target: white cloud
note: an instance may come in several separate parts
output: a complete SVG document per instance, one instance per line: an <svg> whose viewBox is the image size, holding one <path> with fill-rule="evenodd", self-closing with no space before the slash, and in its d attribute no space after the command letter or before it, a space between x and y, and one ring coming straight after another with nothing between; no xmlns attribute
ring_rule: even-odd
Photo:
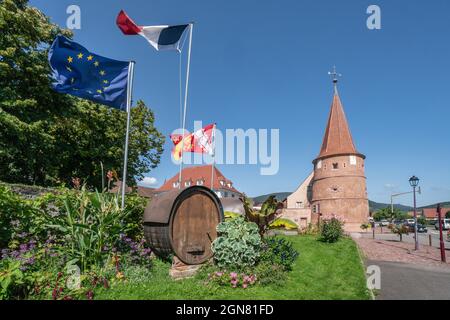
<svg viewBox="0 0 450 320"><path fill-rule="evenodd" d="M389 183L387 183L383 186L388 189L392 189L396 188L396 185Z"/></svg>
<svg viewBox="0 0 450 320"><path fill-rule="evenodd" d="M152 177L144 177L139 183L138 181L138 185L146 187L150 187L155 186L158 182L156 178Z"/></svg>

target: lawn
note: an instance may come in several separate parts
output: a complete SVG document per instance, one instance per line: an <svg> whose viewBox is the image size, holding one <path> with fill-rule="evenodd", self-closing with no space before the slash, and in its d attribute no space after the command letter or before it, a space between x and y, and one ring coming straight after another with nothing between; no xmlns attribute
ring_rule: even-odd
<svg viewBox="0 0 450 320"><path fill-rule="evenodd" d="M100 289L95 292L95 299L106 299L135 300L146 299L153 300L184 300L238 299L268 299L276 300L281 299L314 300L322 299L326 300L345 299L369 299L370 295L366 288L366 282L363 267L361 263L356 245L350 238L344 238L333 244L320 242L313 236L296 236L287 238L293 242L300 255L283 286L277 285L262 286L258 285L246 289L218 288L214 289L205 286L202 280L195 278L187 279L180 281L172 281L168 274L170 264L156 261L150 275L128 282L116 284L109 289Z"/></svg>

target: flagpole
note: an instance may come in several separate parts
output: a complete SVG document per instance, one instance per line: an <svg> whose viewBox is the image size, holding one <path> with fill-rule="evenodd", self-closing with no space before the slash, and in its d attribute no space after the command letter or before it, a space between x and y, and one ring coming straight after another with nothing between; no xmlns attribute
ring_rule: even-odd
<svg viewBox="0 0 450 320"><path fill-rule="evenodd" d="M183 161L183 157L184 143L186 123L187 105L188 92L189 84L190 71L191 53L192 46L193 28L194 24L190 22L189 46L188 55L187 70L186 83L184 101L184 110L183 114L182 131L182 146L183 148L181 152L181 160L180 164L179 181L179 189L181 189L182 177Z"/></svg>
<svg viewBox="0 0 450 320"><path fill-rule="evenodd" d="M124 160L122 186L121 190L122 194L121 203L121 208L124 209L125 205L125 199L126 183L128 159L128 153L129 137L131 117L132 97L133 86L134 74L134 70L135 62L130 60L129 67L127 87L127 117L126 134L125 141Z"/></svg>
<svg viewBox="0 0 450 320"><path fill-rule="evenodd" d="M214 182L214 171L215 167L216 145L216 124L214 124L213 131L212 140L213 160L212 164L211 181L211 190L213 190Z"/></svg>

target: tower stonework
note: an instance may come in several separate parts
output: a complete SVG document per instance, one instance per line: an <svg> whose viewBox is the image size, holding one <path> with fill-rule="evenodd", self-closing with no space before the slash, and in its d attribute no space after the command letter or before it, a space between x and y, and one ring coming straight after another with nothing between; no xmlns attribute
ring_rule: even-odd
<svg viewBox="0 0 450 320"><path fill-rule="evenodd" d="M312 215L317 217L320 213L323 216L336 215L345 219L345 231L360 231L361 224L367 223L369 215L369 210L364 163L366 157L357 151L352 138L343 107L338 94L336 86L337 81L335 78L335 90L330 113L320 153L317 158L313 161L314 169L314 175L311 185L311 195Z"/></svg>

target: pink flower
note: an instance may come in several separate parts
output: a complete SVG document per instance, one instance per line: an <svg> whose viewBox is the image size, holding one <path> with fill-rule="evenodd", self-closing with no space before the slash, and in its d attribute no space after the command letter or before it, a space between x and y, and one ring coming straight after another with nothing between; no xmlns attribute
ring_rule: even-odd
<svg viewBox="0 0 450 320"><path fill-rule="evenodd" d="M216 272L215 275L219 277L223 276L223 272Z"/></svg>
<svg viewBox="0 0 450 320"><path fill-rule="evenodd" d="M230 276L232 279L236 279L238 275L237 273L233 272L231 274L230 272Z"/></svg>
<svg viewBox="0 0 450 320"><path fill-rule="evenodd" d="M245 282L242 286L245 290L248 286Z"/></svg>

